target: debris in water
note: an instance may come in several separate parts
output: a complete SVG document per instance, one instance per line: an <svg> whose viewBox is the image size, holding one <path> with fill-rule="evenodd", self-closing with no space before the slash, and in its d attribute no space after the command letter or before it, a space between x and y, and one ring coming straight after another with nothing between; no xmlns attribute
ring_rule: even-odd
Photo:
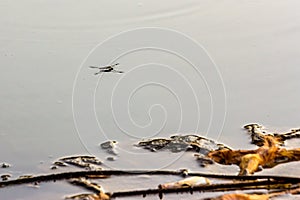
<svg viewBox="0 0 300 200"><path fill-rule="evenodd" d="M261 170L261 168L271 168L279 164L300 160L300 148L292 149L281 148L285 140L292 138L298 138L300 135L300 129L293 130L287 133L281 134L276 133L272 134L267 134L262 130L262 126L257 124L251 124L244 126L251 134L252 143L260 147L255 150L237 150L223 149L211 151L207 156L218 163L228 165L234 164L239 166L240 170L239 175L249 175Z"/></svg>
<svg viewBox="0 0 300 200"><path fill-rule="evenodd" d="M219 144L212 140L196 135L174 135L169 138L171 139L163 138L150 139L148 140L140 142L136 145L152 151L163 150L170 150L170 151L175 153L177 152L190 150L195 151L198 153L205 155L212 150L225 149L231 149L223 144Z"/></svg>
<svg viewBox="0 0 300 200"><path fill-rule="evenodd" d="M90 170L100 170L101 168L100 166L102 163L103 162L94 156L71 156L69 157L65 157L60 159L54 163L57 166L61 166L65 167L67 164L82 168L84 168Z"/></svg>
<svg viewBox="0 0 300 200"><path fill-rule="evenodd" d="M114 155L118 155L118 152L116 150L116 145L118 142L113 140L109 140L109 141L104 142L100 144L100 147L104 150L109 154Z"/></svg>
<svg viewBox="0 0 300 200"><path fill-rule="evenodd" d="M23 179L32 178L34 176L32 175L22 175L17 178L19 179Z"/></svg>
<svg viewBox="0 0 300 200"><path fill-rule="evenodd" d="M163 184L160 184L159 187L161 189L170 189L187 187L191 187L203 185L208 185L210 184L210 180L204 177L196 176L192 177L186 178L185 179L175 182Z"/></svg>
<svg viewBox="0 0 300 200"><path fill-rule="evenodd" d="M1 175L2 182L3 181L9 180L8 179L12 176L10 174L5 174Z"/></svg>
<svg viewBox="0 0 300 200"><path fill-rule="evenodd" d="M109 195L107 195L102 187L96 183L93 183L84 178L78 178L70 180L70 183L76 185L80 186L97 193L98 194L81 194L69 197L64 198L66 199L70 199L83 200L108 200L110 199Z"/></svg>
<svg viewBox="0 0 300 200"><path fill-rule="evenodd" d="M1 164L1 168L7 168L11 167L11 165L7 163L6 164L5 162Z"/></svg>
<svg viewBox="0 0 300 200"><path fill-rule="evenodd" d="M136 146L144 148L154 152L158 150L168 150L174 153L184 151L195 151L197 154L198 159L196 159L200 162L200 166L204 167L208 164L212 164L213 163L207 156L209 152L216 150L226 149L229 150L230 148L223 144L218 143L210 139L205 138L197 135L174 135L169 138L159 138L151 139L143 141L140 141Z"/></svg>
<svg viewBox="0 0 300 200"><path fill-rule="evenodd" d="M106 160L111 161L115 161L117 159L114 157L110 156L106 158Z"/></svg>

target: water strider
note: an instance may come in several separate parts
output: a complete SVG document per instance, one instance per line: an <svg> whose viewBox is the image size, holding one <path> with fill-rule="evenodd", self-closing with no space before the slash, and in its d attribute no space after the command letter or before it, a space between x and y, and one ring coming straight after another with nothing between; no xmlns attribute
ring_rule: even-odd
<svg viewBox="0 0 300 200"><path fill-rule="evenodd" d="M101 73L107 72L120 73L124 73L123 71L115 70L114 67L120 64L118 63L117 63L110 65L101 67L93 66L89 66L90 68L95 69L99 69L99 71L93 74L96 75L97 75Z"/></svg>

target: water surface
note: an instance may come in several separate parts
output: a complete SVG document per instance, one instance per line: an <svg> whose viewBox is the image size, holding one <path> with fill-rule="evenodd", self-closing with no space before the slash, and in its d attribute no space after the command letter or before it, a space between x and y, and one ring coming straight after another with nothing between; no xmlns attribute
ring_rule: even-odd
<svg viewBox="0 0 300 200"><path fill-rule="evenodd" d="M168 136L175 133L189 133L195 131L224 143L234 148L255 148L248 143L248 138L241 128L245 123L258 122L275 131L282 131L299 126L299 103L300 43L299 39L300 29L299 2L294 0L282 1L225 1L187 1L183 2L175 1L153 2L143 1L119 2L118 5L108 2L100 2L46 1L42 2L32 0L24 2L0 1L0 65L1 69L0 78L0 162L12 163L12 167L8 169L0 169L0 173L11 173L16 177L23 174L50 173L49 167L53 161L62 156L77 154L86 154L98 151L97 156L104 160L107 155L99 150L98 144L107 139L119 139L120 157L116 162L106 163L111 167L124 169L131 168L139 168L146 163L145 168L167 167L174 169L187 166L192 169L202 170L188 155L161 153L160 158L163 164L157 163L157 155L135 149L132 145L142 138ZM100 59L101 55L95 53L84 62L91 50L109 37L124 31L142 27L159 27L173 29L189 36L202 45L217 65L221 79L215 79L224 83L226 102L221 95L217 98L221 91L209 91L203 78L196 76L191 66L176 57L162 52L152 51L139 51L122 57L122 69L127 72L140 65L152 63L166 64L173 72L158 64L150 66L152 72L147 72L148 68L141 68L126 74L127 79L119 85L119 92L113 99L114 111L107 102L107 97L111 97L111 90L115 83L122 75L97 77L93 76L94 71L85 70L91 76L85 80L98 84L86 88L95 100L91 108L89 103L86 109L93 109L102 129L94 128L95 137L81 141L85 133L79 132L75 125L72 107L72 96L76 78L88 64L108 64ZM48 184L42 184L40 189L25 187L7 188L0 191L1 199L39 199L46 196L48 200L60 198L66 193L71 194L82 190L66 185ZM284 174L294 176L299 175L297 162L261 172L267 174ZM134 85L138 80L142 81L145 77L156 82L166 81L167 87L162 87L154 84L140 88L128 103L128 94L141 85ZM237 167L213 167L204 170L212 172L226 172L236 174ZM196 101L189 98L192 93L189 86L178 74L185 75L200 98ZM107 184L106 189L116 189L120 184ZM183 119L184 123L179 126L182 112L186 112ZM299 142L295 140L290 142L291 146L299 146ZM112 115L113 111L119 123L118 126ZM199 126L194 121L199 113ZM216 94L212 105L210 95ZM110 50L121 48L123 46L113 46ZM181 113L180 103L186 105ZM198 54L191 49L188 54ZM198 66L200 70L205 74L205 69ZM218 119L221 123L217 123L211 119ZM127 112L127 107L130 112L131 121ZM128 44L136 42L131 39ZM173 73L177 69L181 73ZM209 86L213 89L213 81ZM170 200L178 197L170 196ZM136 182L141 182L137 177ZM199 104L199 112L196 108Z"/></svg>

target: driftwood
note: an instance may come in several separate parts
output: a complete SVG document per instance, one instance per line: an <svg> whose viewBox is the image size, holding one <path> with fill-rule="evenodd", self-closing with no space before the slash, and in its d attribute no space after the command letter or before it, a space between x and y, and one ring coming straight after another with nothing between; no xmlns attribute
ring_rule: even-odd
<svg viewBox="0 0 300 200"><path fill-rule="evenodd" d="M293 185L290 183L280 180L265 180L242 182L229 183L217 184L207 184L196 186L191 187L171 188L166 188L158 187L157 189L135 190L109 193L105 193L102 187L85 179L77 179L71 180L71 184L76 184L94 192L94 194L81 194L65 198L68 199L73 199L84 198L100 200L106 200L115 198L120 197L137 196L158 195L161 199L163 196L163 194L174 193L183 193L204 192L211 192L241 190L266 189L270 190L273 189L291 189ZM225 199L229 196L248 197L257 197L257 199L261 199L264 197L270 197L277 196L288 193L299 191L298 185L294 183L294 189L296 186L296 189L288 190L266 194L255 195L245 194L229 194L215 199ZM235 199L240 199L239 197Z"/></svg>
<svg viewBox="0 0 300 200"><path fill-rule="evenodd" d="M188 172L185 170L174 171L164 170L153 171L141 170L124 171L120 170L101 170L97 171L85 171L69 172L37 176L0 182L0 187L3 187L28 183L35 183L47 181L54 181L68 179L73 184L80 185L95 193L92 194L81 194L90 196L93 199L98 199L113 198L128 196L136 196L140 195L143 196L156 194L162 197L163 194L183 192L191 193L192 192L208 192L225 191L242 190L265 189L288 189L300 183L300 178L279 176L267 176L263 175L259 176L244 176L226 175L212 174L193 172ZM189 176L201 176L209 178L215 178L231 180L240 180L238 182L195 186L196 187L188 187L164 189L160 188L153 189L139 190L105 193L102 191L101 187L82 178L82 177L99 176L126 176L143 175L141 174L150 175L166 175ZM67 198L72 199L72 196Z"/></svg>
<svg viewBox="0 0 300 200"><path fill-rule="evenodd" d="M43 175L22 177L22 178L12 180L0 181L0 188L28 183L37 184L40 182L66 180L72 184L83 187L93 193L87 194L82 194L66 197L66 199L78 199L105 200L121 197L135 196L158 195L161 199L164 194L173 193L213 192L241 190L268 190L268 193L241 193L225 194L221 196L208 199L215 200L232 200L237 199L246 200L269 199L276 196L287 194L300 194L300 178L284 176L271 176L263 175L247 176L261 169L260 167L269 168L283 163L300 160L300 148L288 149L282 147L284 143L287 139L296 138L300 137L300 129L291 130L290 132L282 134L275 133L267 135L260 125L255 124L251 124L244 127L251 135L252 143L259 147L254 150L232 150L225 146L195 135L179 136L173 136L167 139L144 141L138 144L153 151L164 148L167 140L167 145L165 149L169 149L175 152L183 150L193 150L201 153L199 159L206 161L212 160L221 164L234 164L240 166L240 171L238 175L211 174L196 172L190 172L186 169L182 169L177 171L167 170L156 170L152 171L146 170L105 170L101 168L102 162L93 156L74 156L63 158L53 164L52 169L69 165L83 168L86 170L71 172L55 173ZM102 187L97 184L90 181L90 179L95 179L108 178L111 176L134 176L136 175L172 175L186 177L192 177L178 182L181 187L164 187L160 186L143 190L118 191L114 192L105 192ZM218 179L231 180L225 183L210 184L209 179L205 185L185 184L186 180L195 180L195 176ZM169 183L161 185L171 185Z"/></svg>
<svg viewBox="0 0 300 200"><path fill-rule="evenodd" d="M294 194L299 193L300 188L296 184L293 189L291 184L280 181L258 181L230 183L217 184L196 186L192 187L172 188L164 189L160 187L157 189L135 190L110 193L106 193L102 190L101 186L95 186L95 184L85 180L79 179L75 181L77 184L91 190L97 194L82 194L69 197L65 199L74 199L79 198L88 197L88 199L101 200L106 200L121 197L137 196L141 196L145 197L148 195L158 195L162 200L163 194L174 193L189 193L193 194L195 192L211 192L240 190L267 189L286 189L281 191L272 192L268 194L228 194L215 198L210 198L211 200L215 199L216 200L243 199L247 200L261 199L268 199L271 197L287 194L287 193Z"/></svg>
<svg viewBox="0 0 300 200"><path fill-rule="evenodd" d="M45 182L63 180L75 178L90 178L99 177L101 178L114 175L115 176L123 176L146 175L166 175L189 176L200 176L210 178L224 179L231 180L245 180L245 181L261 179L281 181L292 183L300 183L300 178L295 177L281 176L270 176L266 175L246 176L227 175L219 174L212 174L197 172L189 172L186 170L180 170L176 171L168 170L157 170L153 171L145 170L96 170L94 171L84 171L68 172L58 173L43 175L28 177L24 178L5 181L0 181L0 188L10 186L30 183L41 182Z"/></svg>

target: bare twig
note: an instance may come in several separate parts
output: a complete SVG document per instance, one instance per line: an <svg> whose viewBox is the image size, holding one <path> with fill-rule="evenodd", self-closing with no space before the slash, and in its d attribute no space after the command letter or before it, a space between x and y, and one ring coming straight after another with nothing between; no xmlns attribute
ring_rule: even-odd
<svg viewBox="0 0 300 200"><path fill-rule="evenodd" d="M229 183L217 184L207 185L203 185L192 187L173 188L167 189L152 189L140 190L124 191L111 193L109 194L110 198L113 198L129 196L134 196L141 195L145 197L147 195L153 195L158 194L161 199L164 193L165 194L172 193L185 192L192 193L196 191L201 192L213 192L224 191L243 190L264 189L270 189L274 188L279 189L284 189L289 188L292 186L283 181L252 181L250 182Z"/></svg>
<svg viewBox="0 0 300 200"><path fill-rule="evenodd" d="M93 171L83 171L67 172L52 174L42 175L6 181L0 181L0 188L15 185L38 182L43 182L61 180L74 178L78 178L82 177L87 178L90 176L105 176L109 175L122 176L145 175L176 175L181 176L185 175L192 176L201 176L211 178L225 179L236 180L254 180L261 179L274 180L283 181L291 183L300 183L300 178L295 177L281 176L270 176L266 175L246 176L227 175L217 174L210 174L198 172L188 172L185 170L178 170L180 171L172 170L156 170L152 171L146 170L95 170Z"/></svg>

